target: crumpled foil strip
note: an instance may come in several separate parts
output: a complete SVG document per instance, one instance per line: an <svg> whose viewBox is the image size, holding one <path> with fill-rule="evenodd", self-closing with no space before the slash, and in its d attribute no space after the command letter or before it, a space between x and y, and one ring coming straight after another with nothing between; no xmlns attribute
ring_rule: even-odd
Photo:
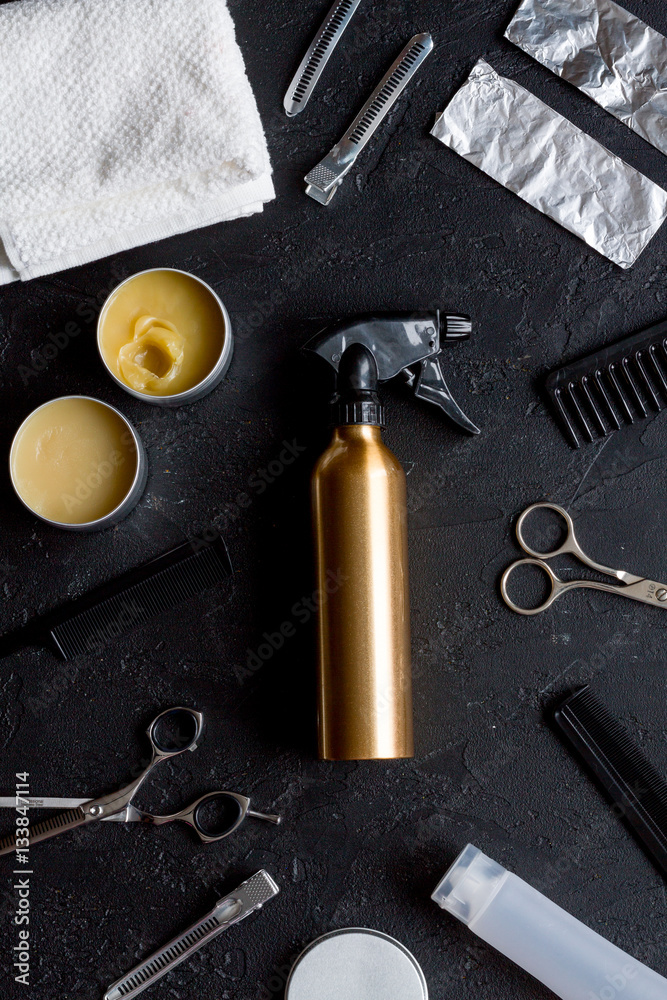
<svg viewBox="0 0 667 1000"><path fill-rule="evenodd" d="M539 62L581 90L662 152L667 154L667 38L611 0L523 0L506 32L507 38Z"/></svg>
<svg viewBox="0 0 667 1000"><path fill-rule="evenodd" d="M437 120L431 134L507 188L623 268L631 267L667 217L667 192L630 166L572 123L515 82L501 76L484 60L480 58L467 80Z"/></svg>

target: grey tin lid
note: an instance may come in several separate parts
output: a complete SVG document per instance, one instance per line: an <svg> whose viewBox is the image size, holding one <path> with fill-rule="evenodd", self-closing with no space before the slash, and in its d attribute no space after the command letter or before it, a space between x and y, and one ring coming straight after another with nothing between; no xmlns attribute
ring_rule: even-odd
<svg viewBox="0 0 667 1000"><path fill-rule="evenodd" d="M285 1000L341 1000L348 997L357 1000L428 1000L428 989L422 970L414 957L400 942L381 932L365 928L346 928L329 933L313 941L298 958L291 971L286 987Z"/></svg>

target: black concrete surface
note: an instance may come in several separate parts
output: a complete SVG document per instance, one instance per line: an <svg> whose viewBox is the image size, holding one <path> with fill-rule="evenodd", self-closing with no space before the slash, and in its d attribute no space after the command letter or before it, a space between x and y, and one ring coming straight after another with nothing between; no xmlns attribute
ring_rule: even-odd
<svg viewBox="0 0 667 1000"><path fill-rule="evenodd" d="M584 547L600 561L658 579L667 579L667 412L576 452L568 446L541 399L539 381L551 367L667 316L667 227L659 233L632 271L622 272L429 137L434 119L480 55L524 85L657 182L667 186L667 161L639 137L501 38L515 0L365 1L308 109L295 120L283 116L282 94L327 4L229 0L268 136L278 196L263 214L151 245L76 270L0 289L0 452L30 409L56 395L83 391L114 403L135 422L147 447L151 471L144 499L127 521L99 535L75 536L44 527L19 507L4 471L0 503L3 631L215 525L224 533L235 567L234 581L68 667L40 648L1 662L0 786L11 794L17 772L28 772L33 795L94 795L117 787L147 751L143 731L157 710L179 702L204 710L208 729L197 752L162 768L141 801L168 812L204 791L223 787L251 795L255 807L283 813L281 829L250 822L220 845L202 847L184 826L150 830L103 824L34 847L31 856L31 982L15 985L9 969L17 934L11 860L0 864L0 956L3 998L95 1000L114 979L212 905L216 897L263 865L273 873L283 892L263 913L228 933L145 994L153 1000L279 1000L290 961L313 937L335 928L362 924L394 935L413 951L425 970L432 1000L546 1000L549 993L436 908L429 893L457 852L471 840L625 950L667 975L665 882L544 722L545 705L569 687L586 681L631 731L657 766L667 772L664 641L667 619L659 610L593 591L569 594L542 617L523 619L504 608L497 591L500 572L518 554L511 519L530 502L549 497L570 507ZM315 756L314 666L308 476L326 437L327 376L298 355L303 342L329 320L367 310L423 308L433 303L473 314L474 340L452 349L446 375L463 408L484 430L477 440L464 437L398 387L387 387L388 442L408 471L416 742L414 762L320 764ZM137 402L109 382L95 354L93 316L108 291L125 275L159 264L191 271L212 284L227 304L239 337L226 381L203 402L171 412ZM404 41L422 29L433 32L436 50L327 210L305 197L302 178L335 141ZM659 0L627 0L626 6L667 34L667 10ZM252 655L288 621L296 632L257 669ZM44 366L42 348L72 320L82 332ZM280 461L287 441L299 455L290 465Z"/></svg>

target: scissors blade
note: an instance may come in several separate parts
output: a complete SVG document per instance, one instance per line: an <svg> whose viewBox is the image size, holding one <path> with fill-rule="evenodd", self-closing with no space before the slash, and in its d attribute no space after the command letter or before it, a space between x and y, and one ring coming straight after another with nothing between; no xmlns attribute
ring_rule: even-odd
<svg viewBox="0 0 667 1000"><path fill-rule="evenodd" d="M73 809L50 818L29 829L29 846L69 831L97 818L86 814L81 807ZM0 856L12 853L16 848L16 832L0 840Z"/></svg>
<svg viewBox="0 0 667 1000"><path fill-rule="evenodd" d="M9 796L0 797L0 808L14 809L18 807L43 808L50 808L67 810L76 808L92 800L91 797L85 798L50 797L22 796L13 795Z"/></svg>
<svg viewBox="0 0 667 1000"><path fill-rule="evenodd" d="M667 585L647 579L641 579L636 582L617 589L616 592L635 600L662 608L667 610Z"/></svg>
<svg viewBox="0 0 667 1000"><path fill-rule="evenodd" d="M70 810L94 801L92 797L49 797L23 796L18 799L14 796L0 796L0 809L14 809L18 806L41 809L51 809ZM142 814L133 805L129 804L118 812L111 815L100 817L101 821L120 822L124 823L140 821Z"/></svg>

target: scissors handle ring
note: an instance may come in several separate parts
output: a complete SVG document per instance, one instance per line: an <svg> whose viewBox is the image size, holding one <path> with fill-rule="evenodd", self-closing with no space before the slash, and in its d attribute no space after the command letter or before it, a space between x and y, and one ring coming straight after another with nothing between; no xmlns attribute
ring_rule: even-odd
<svg viewBox="0 0 667 1000"><path fill-rule="evenodd" d="M501 597L509 608L519 614L528 616L538 614L548 609L561 593L565 585L542 559L530 557L514 561L503 573L500 584ZM550 592L544 601L536 607L531 609L523 608L516 604L509 596L507 585L510 577L517 568L526 565L535 565L546 574L550 582L551 588Z"/></svg>
<svg viewBox="0 0 667 1000"><path fill-rule="evenodd" d="M556 504L548 502L539 502L531 505L522 512L516 523L516 535L521 548L530 556L536 559L544 559L567 553L579 553L579 547L575 535L574 523L569 513L562 507ZM527 518L537 509L548 509L554 511L563 518L567 527L567 534L565 540L560 546L549 552L540 552L533 549L526 543L523 533L523 527Z"/></svg>
<svg viewBox="0 0 667 1000"><path fill-rule="evenodd" d="M241 825L248 811L250 800L245 796L232 792L217 791L206 794L197 800L175 817L182 820L193 828L203 843L212 843L225 838L235 831ZM218 830L209 829L202 823L201 814L205 805L216 800L227 801L232 804L232 814L227 818L227 822Z"/></svg>
<svg viewBox="0 0 667 1000"><path fill-rule="evenodd" d="M203 732L203 714L189 707L177 706L161 712L152 722L147 731L154 755L154 762L175 756L187 750L194 751ZM161 732L161 725L170 719L175 722L180 721L182 728L174 735L166 734L166 739Z"/></svg>

